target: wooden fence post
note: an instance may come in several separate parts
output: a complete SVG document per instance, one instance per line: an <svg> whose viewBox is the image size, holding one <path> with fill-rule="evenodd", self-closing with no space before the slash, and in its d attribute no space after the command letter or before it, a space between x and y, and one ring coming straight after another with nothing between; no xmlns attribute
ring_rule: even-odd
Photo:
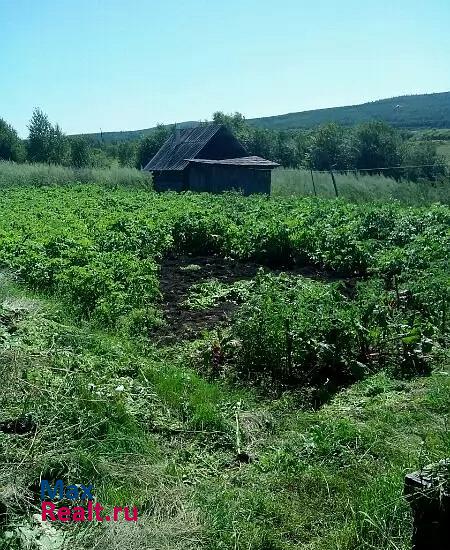
<svg viewBox="0 0 450 550"><path fill-rule="evenodd" d="M314 194L316 196L317 196L317 192L316 190L314 178L312 168L310 168L310 171L312 183Z"/></svg>
<svg viewBox="0 0 450 550"><path fill-rule="evenodd" d="M336 197L338 197L338 189L336 184L335 177L331 166L329 170L329 171L331 175L334 188Z"/></svg>
<svg viewBox="0 0 450 550"><path fill-rule="evenodd" d="M450 548L450 495L447 487L442 485L443 481L439 476L443 474L445 480L445 473L436 474L440 468L447 469L447 476L450 461L443 461L435 465L428 466L421 471L406 475L404 493L411 506L413 514L413 527L412 550L444 550Z"/></svg>

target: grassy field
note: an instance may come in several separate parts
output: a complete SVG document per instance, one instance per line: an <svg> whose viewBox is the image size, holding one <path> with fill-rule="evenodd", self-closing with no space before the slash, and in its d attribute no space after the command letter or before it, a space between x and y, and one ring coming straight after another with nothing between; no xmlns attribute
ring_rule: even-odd
<svg viewBox="0 0 450 550"><path fill-rule="evenodd" d="M422 132L414 132L416 140L425 145L427 141L431 141L436 147L437 153L443 157L447 163L450 163L450 129L444 129L440 130L430 130Z"/></svg>
<svg viewBox="0 0 450 550"><path fill-rule="evenodd" d="M405 474L450 455L448 416L450 405L447 304L449 298L448 263L450 209L443 204L410 207L397 201L354 203L341 199L290 196L244 197L237 195L156 194L138 185L83 184L41 185L35 181L30 186L4 183L0 200L0 362L2 385L0 391L0 548L18 548L268 550L409 549L412 528L410 510L402 495ZM138 506L138 523L81 524L40 522L38 493L39 479L94 484L96 498L107 511L114 506Z"/></svg>
<svg viewBox="0 0 450 550"><path fill-rule="evenodd" d="M384 201L396 200L405 204L416 205L438 202L449 204L450 200L450 182L432 184L428 183L417 183L406 181L398 181L381 175L377 176L346 174L335 174L339 196L353 202ZM272 181L272 193L276 196L287 196L291 195L310 196L315 195L310 172L305 170L285 169L278 169L273 172ZM313 172L317 195L325 197L335 197L335 192L330 174ZM444 149L439 152L444 155Z"/></svg>
<svg viewBox="0 0 450 550"><path fill-rule="evenodd" d="M79 169L53 165L37 164L18 164L0 161L0 187L9 187L70 185L75 182L84 183L97 183L109 187L130 187L148 189L152 187L151 174L131 168L91 169ZM339 196L352 202L388 201L394 200L410 205L421 205L436 202L450 204L450 182L432 184L398 181L387 177L335 173ZM273 171L272 180L272 195L277 196L314 196L310 171L281 168ZM317 196L328 198L336 198L330 174L313 172ZM442 142L440 154L446 154L446 142ZM450 159L450 151L447 152Z"/></svg>
<svg viewBox="0 0 450 550"><path fill-rule="evenodd" d="M119 186L127 186L146 188L151 188L151 174L132 168L117 167L105 169L95 168L74 168L56 165L38 164L18 164L6 161L0 161L0 187L11 186L21 187L26 186L58 186L76 183L96 183L111 187Z"/></svg>
<svg viewBox="0 0 450 550"><path fill-rule="evenodd" d="M402 496L404 474L450 454L450 441L447 419L450 402L449 377L442 362L434 374L425 378L397 379L383 371L353 385L316 411L298 391L270 398L253 389L234 389L219 381L207 381L187 366L193 352L181 345L170 350L144 349L69 319L58 302L49 302L22 292L4 276L1 283L1 330L8 343L2 345L2 417L30 413L38 426L36 433L22 436L0 434L3 461L0 470L1 503L8 509L8 522L3 531L3 548L194 549L201 548L250 549L409 548L411 521L409 508ZM39 508L32 491L40 476L94 482L96 495L105 508L118 504L137 504L140 512L137 526L122 522L108 527L66 525L64 529L46 526L38 520ZM254 458L250 465L237 461L236 417L239 421L240 446Z"/></svg>
<svg viewBox="0 0 450 550"><path fill-rule="evenodd" d="M449 163L450 161L450 141L439 141L437 147L437 152L445 158L446 158Z"/></svg>

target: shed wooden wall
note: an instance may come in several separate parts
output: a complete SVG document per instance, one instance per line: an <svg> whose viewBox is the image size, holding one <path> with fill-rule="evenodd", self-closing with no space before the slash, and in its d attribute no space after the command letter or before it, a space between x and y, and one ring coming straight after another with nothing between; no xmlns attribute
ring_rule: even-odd
<svg viewBox="0 0 450 550"><path fill-rule="evenodd" d="M153 185L155 190L160 192L165 191L181 191L186 190L187 186L187 176L186 171L181 171L169 170L167 171L163 171L153 172Z"/></svg>
<svg viewBox="0 0 450 550"><path fill-rule="evenodd" d="M271 184L271 170L267 169L256 169L247 167L200 164L193 163L187 168L188 174L188 188L193 191L202 192L220 193L225 191L236 190L241 190L246 195L257 193L270 194Z"/></svg>

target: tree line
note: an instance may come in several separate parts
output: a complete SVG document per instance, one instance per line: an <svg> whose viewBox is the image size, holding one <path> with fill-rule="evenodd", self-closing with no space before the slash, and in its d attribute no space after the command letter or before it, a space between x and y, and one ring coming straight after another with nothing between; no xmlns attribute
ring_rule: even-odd
<svg viewBox="0 0 450 550"><path fill-rule="evenodd" d="M275 161L287 168L297 168L301 167L318 171L334 170L339 172L354 171L363 171L370 174L382 173L396 179L408 179L413 181L426 180L437 181L448 175L448 168L445 163L445 159L437 153L436 145L431 141L417 141L411 132L398 130L381 121L364 122L352 127L344 126L333 122L321 125L311 130L276 130L253 127L247 123L240 113L229 115L217 111L213 116L214 122L226 125L246 146L250 153Z"/></svg>
<svg viewBox="0 0 450 550"><path fill-rule="evenodd" d="M20 139L16 130L0 117L0 160L8 160L16 162L36 162L78 167L93 167L106 168L116 165L140 168L144 166L148 161L158 150L171 132L171 128L160 125L149 135L142 139L130 142L128 141L105 144L88 136L66 136L58 124L52 124L46 114L36 107L28 124L28 137L24 140Z"/></svg>
<svg viewBox="0 0 450 550"><path fill-rule="evenodd" d="M311 130L279 130L259 128L250 125L240 113L230 115L217 111L213 116L213 122L226 125L246 147L249 153L273 160L287 168L304 168L313 170L360 171L371 173L380 173L399 179L437 181L449 174L443 158L438 155L433 141L417 141L410 132L396 130L384 122L365 122L353 127L347 127L334 123L325 124ZM21 140L14 128L0 118L0 159L18 162L37 162L79 167L109 167L116 165L142 168L156 153L172 131L172 127L160 125L147 136L131 141L120 141L106 144L88 136L66 136L58 124L53 125L46 114L39 109L35 109L28 126L29 133L26 140Z"/></svg>

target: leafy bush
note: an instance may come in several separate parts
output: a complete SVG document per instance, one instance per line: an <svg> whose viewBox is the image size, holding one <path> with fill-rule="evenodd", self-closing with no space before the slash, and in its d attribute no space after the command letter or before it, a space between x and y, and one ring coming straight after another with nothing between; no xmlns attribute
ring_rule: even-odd
<svg viewBox="0 0 450 550"><path fill-rule="evenodd" d="M359 325L355 307L333 286L301 279L293 279L283 275L259 274L253 292L241 310L232 330L233 337L240 341L236 359L240 374L248 378L263 376L269 376L285 382L296 383L324 382L330 379L334 382L342 382L357 375L365 368L361 361L361 338L363 338L363 328Z"/></svg>
<svg viewBox="0 0 450 550"><path fill-rule="evenodd" d="M82 316L95 318L105 325L114 326L120 317L127 314L134 308L140 308L148 304L153 304L159 295L157 273L157 264L152 260L148 259L139 261L133 255L126 253L117 254L107 253L99 253L91 263L86 266L71 266L64 270L57 276L56 287L58 291L67 296L76 307Z"/></svg>

